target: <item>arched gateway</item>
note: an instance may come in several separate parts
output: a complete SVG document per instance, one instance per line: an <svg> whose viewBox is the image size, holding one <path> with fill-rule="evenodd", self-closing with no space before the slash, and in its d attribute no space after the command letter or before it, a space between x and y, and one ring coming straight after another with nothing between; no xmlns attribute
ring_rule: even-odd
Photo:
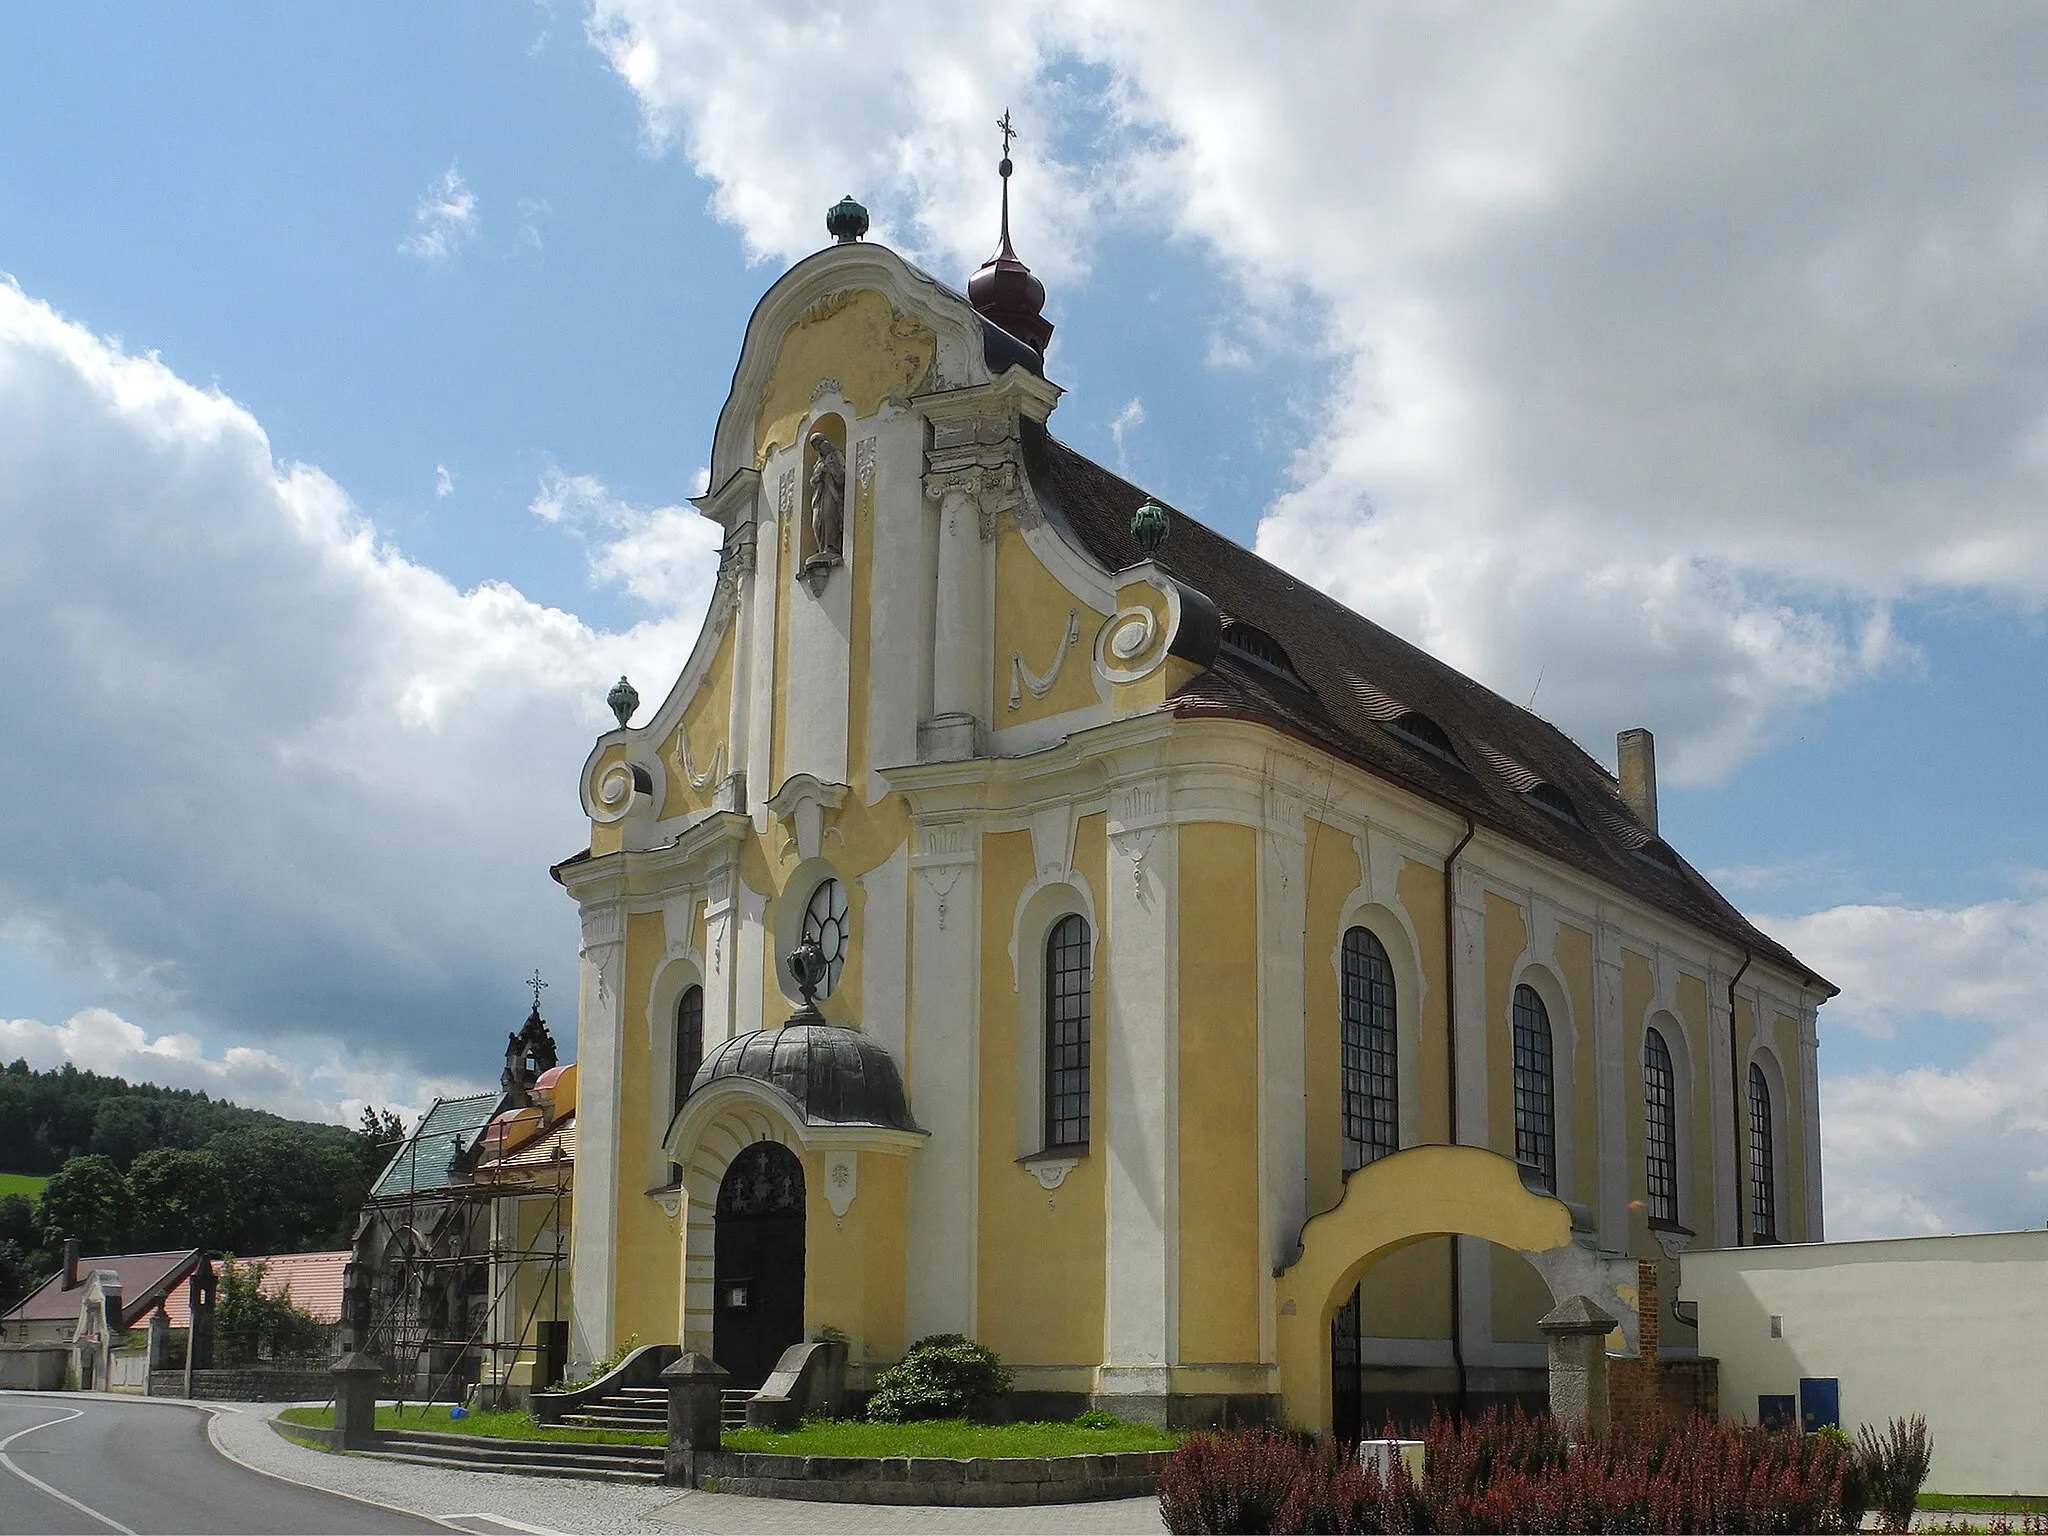
<svg viewBox="0 0 2048 1536"><path fill-rule="evenodd" d="M734 1388L759 1388L787 1346L802 1341L804 1333L805 1185L803 1166L795 1154L778 1142L760 1141L745 1148L731 1163L721 1181L715 1210L713 1358L730 1373Z"/></svg>
<svg viewBox="0 0 2048 1536"><path fill-rule="evenodd" d="M1635 1261L1598 1252L1588 1221L1562 1200L1527 1189L1516 1163L1496 1153L1475 1147L1425 1145L1384 1157L1349 1174L1340 1204L1304 1224L1298 1255L1275 1276L1276 1339L1284 1418L1296 1427L1326 1434L1333 1428L1332 1323L1370 1265L1394 1251L1434 1237L1476 1237L1520 1253L1546 1282L1556 1300L1586 1294L1620 1318L1626 1349L1635 1352L1633 1292Z"/></svg>

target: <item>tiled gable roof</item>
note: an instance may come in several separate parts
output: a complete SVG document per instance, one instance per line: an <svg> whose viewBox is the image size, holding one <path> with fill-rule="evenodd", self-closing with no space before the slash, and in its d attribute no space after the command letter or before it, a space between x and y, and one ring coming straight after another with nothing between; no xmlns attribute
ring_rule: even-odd
<svg viewBox="0 0 2048 1536"><path fill-rule="evenodd" d="M1169 508L1169 535L1158 559L1230 617L1256 626L1285 653L1285 670L1222 649L1213 668L1191 679L1167 705L1182 718L1240 718L1275 728L1415 792L1833 992L1833 987L1752 924L1706 880L1647 830L1622 801L1616 780L1563 732L1201 523ZM1145 558L1130 531L1130 518L1147 494L1025 420L1024 461L1040 506L1107 570L1118 571ZM1460 762L1449 762L1394 729L1403 711L1415 711L1442 728ZM1527 790L1547 782L1566 797L1578 822L1531 799Z"/></svg>
<svg viewBox="0 0 2048 1536"><path fill-rule="evenodd" d="M84 1295L84 1282L93 1270L111 1270L120 1275L124 1326L133 1326L175 1287L179 1286L197 1265L200 1257L198 1250L176 1250L147 1253L82 1257L77 1264L78 1285L66 1290L60 1270L0 1318L0 1323L76 1321Z"/></svg>

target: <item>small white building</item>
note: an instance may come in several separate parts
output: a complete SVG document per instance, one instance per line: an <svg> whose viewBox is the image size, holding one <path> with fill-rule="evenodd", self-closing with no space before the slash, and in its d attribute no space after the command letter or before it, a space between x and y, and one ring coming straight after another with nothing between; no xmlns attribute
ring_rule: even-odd
<svg viewBox="0 0 2048 1536"><path fill-rule="evenodd" d="M1861 1422L1881 1426L1893 1416L1925 1415L1935 1442L1928 1489L1961 1494L2048 1494L2048 1235L2048 1231L2025 1231L1693 1251L1682 1260L1681 1306L1697 1308L1699 1352L1718 1359L1722 1411L1732 1417L1759 1417L1761 1397L1798 1395L1803 1377L1838 1381L1841 1425L1852 1434Z"/></svg>

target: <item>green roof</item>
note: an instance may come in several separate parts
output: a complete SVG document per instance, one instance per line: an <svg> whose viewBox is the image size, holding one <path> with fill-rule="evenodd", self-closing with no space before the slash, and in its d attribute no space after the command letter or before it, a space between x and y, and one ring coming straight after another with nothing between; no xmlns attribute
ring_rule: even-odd
<svg viewBox="0 0 2048 1536"><path fill-rule="evenodd" d="M452 1184L454 1163L471 1147L504 1101L502 1094L492 1093L452 1099L437 1099L374 1185L370 1198L379 1199L444 1188Z"/></svg>

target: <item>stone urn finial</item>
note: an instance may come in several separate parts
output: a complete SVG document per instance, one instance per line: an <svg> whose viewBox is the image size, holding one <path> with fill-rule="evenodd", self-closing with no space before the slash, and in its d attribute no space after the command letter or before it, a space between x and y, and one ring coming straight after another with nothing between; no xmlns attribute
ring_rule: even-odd
<svg viewBox="0 0 2048 1536"><path fill-rule="evenodd" d="M607 703L617 718L620 729L626 728L631 717L640 704L640 695L623 674L607 695Z"/></svg>
<svg viewBox="0 0 2048 1536"><path fill-rule="evenodd" d="M1169 523L1166 511L1158 502L1148 499L1133 514L1130 526L1131 534L1147 559L1154 559L1168 537Z"/></svg>
<svg viewBox="0 0 2048 1536"><path fill-rule="evenodd" d="M828 232L838 244L856 243L866 234L870 225L868 210L849 193L827 211L826 221Z"/></svg>

